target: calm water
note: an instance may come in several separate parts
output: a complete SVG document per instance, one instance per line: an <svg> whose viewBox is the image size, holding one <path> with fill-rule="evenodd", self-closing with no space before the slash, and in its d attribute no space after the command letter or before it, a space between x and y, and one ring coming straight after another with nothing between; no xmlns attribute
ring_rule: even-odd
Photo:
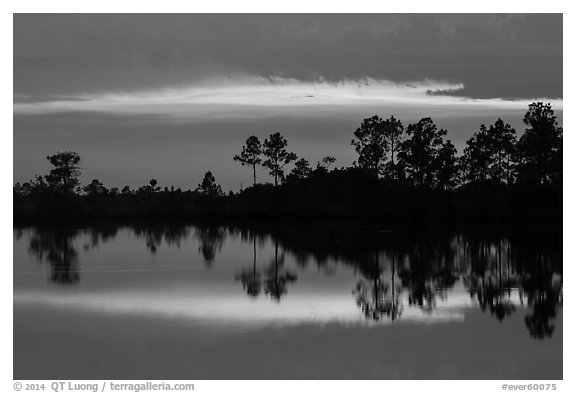
<svg viewBox="0 0 576 393"><path fill-rule="evenodd" d="M307 378L412 379L472 378L477 379L562 379L562 230L473 228L450 230L412 228L399 230L343 225L305 227L281 225L275 227L246 229L220 226L135 226L73 229L14 229L14 379L245 379Z"/></svg>

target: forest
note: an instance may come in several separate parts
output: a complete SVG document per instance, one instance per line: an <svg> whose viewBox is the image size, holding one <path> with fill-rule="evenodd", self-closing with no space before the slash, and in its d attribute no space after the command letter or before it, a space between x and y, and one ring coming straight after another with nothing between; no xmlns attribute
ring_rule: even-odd
<svg viewBox="0 0 576 393"><path fill-rule="evenodd" d="M363 120L352 136L351 143L358 157L350 167L338 166L335 158L328 155L314 165L290 150L286 139L280 132L273 132L263 141L251 135L230 162L247 167L254 184L237 192L225 193L209 170L194 191L168 186L161 187L156 178L134 190L130 186L108 188L98 178L85 185L80 184L82 158L78 153L70 151L57 152L47 157L53 168L49 173L13 186L14 222L21 223L128 220L165 221L208 220L324 220L343 219L396 222L495 222L540 221L562 222L562 149L563 131L550 104L536 102L530 104L523 120L526 127L520 136L511 126L500 119L489 125L482 124L467 142L460 155L449 139L447 130L439 128L429 116L406 126L393 116L386 119L376 115ZM258 182L257 173L259 168L268 170L272 183Z"/></svg>

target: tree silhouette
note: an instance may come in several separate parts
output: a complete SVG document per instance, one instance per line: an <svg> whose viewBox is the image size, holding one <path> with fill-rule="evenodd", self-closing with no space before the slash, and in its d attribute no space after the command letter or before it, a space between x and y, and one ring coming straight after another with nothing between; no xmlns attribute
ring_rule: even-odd
<svg viewBox="0 0 576 393"><path fill-rule="evenodd" d="M377 176L382 174L389 178L394 179L399 177L399 168L395 159L395 155L400 149L404 131L402 123L393 116L385 120L376 115L369 118L365 118L358 129L353 133L356 139L351 142L359 156L358 161L358 166ZM389 152L391 158L386 157Z"/></svg>
<svg viewBox="0 0 576 393"><path fill-rule="evenodd" d="M157 181L156 179L151 179L149 182L151 192L155 192L160 190L160 187L157 187L158 182Z"/></svg>
<svg viewBox="0 0 576 393"><path fill-rule="evenodd" d="M490 170L490 177L494 180L500 183L506 183L510 184L512 181L515 162L516 140L515 131L509 124L505 124L503 120L499 118L493 125L491 125L488 131L492 141L492 164Z"/></svg>
<svg viewBox="0 0 576 393"><path fill-rule="evenodd" d="M463 152L462 161L462 167L465 172L465 178L469 181L482 181L488 179L489 168L491 161L491 153L488 133L485 125L483 123L480 127L480 131L475 133L466 143L467 145Z"/></svg>
<svg viewBox="0 0 576 393"><path fill-rule="evenodd" d="M120 193L114 188L107 191L103 183L97 180L81 188L78 181L80 157L74 152L62 152L47 158L55 165L50 174L13 186L15 220L50 220L58 222L86 219L172 219L305 217L356 218L376 220L421 220L431 216L447 220L462 219L560 219L562 210L562 131L549 104L532 103L524 119L528 127L520 141L516 142L515 131L500 118L488 126L483 124L468 141L462 157L456 158L456 148L446 137L446 131L437 128L431 118L425 118L404 128L401 122L394 117L384 120L377 116L365 119L355 132L352 144L359 155L353 166L328 169L336 159L327 155L313 170L306 159L298 160L295 154L287 150L287 140L279 133L272 133L261 146L257 137L251 136L235 160L251 168L256 185L255 168L263 164L274 179L274 187L267 185L224 194L211 172L207 172L195 191L166 186L159 188L155 179L133 191L126 185ZM539 183L551 183L545 187L528 187ZM291 171L285 169L287 164L295 164ZM290 173L286 182L285 171Z"/></svg>
<svg viewBox="0 0 576 393"><path fill-rule="evenodd" d="M106 188L103 184L103 183L96 179L93 179L91 183L83 188L83 189L86 194L87 195L91 197L97 197L105 194L109 191Z"/></svg>
<svg viewBox="0 0 576 393"><path fill-rule="evenodd" d="M421 119L418 123L410 124L407 128L406 133L408 137L401 145L401 150L398 155L407 173L415 186L422 187L431 188L438 179L437 174L442 165L439 161L440 152L444 151L445 156L453 151L449 145L445 145L443 138L447 133L445 129L438 129L430 117ZM451 161L443 157L446 162ZM446 184L446 178L442 181Z"/></svg>
<svg viewBox="0 0 576 393"><path fill-rule="evenodd" d="M390 159L386 164L384 171L386 176L394 180L398 178L400 169L395 160L395 153L399 152L402 144L404 132L404 127L400 120L395 119L393 115L388 119L384 120L383 125L383 130L386 142L386 150L390 152Z"/></svg>
<svg viewBox="0 0 576 393"><path fill-rule="evenodd" d="M387 137L384 132L384 122L378 115L363 120L360 126L354 133L356 140L352 140L351 142L359 156L358 159L358 166L366 170L375 176L379 174L386 158L387 144Z"/></svg>
<svg viewBox="0 0 576 393"><path fill-rule="evenodd" d="M309 177L312 173L312 169L309 164L308 160L302 158L295 162L294 167L288 176L288 180L303 180Z"/></svg>
<svg viewBox="0 0 576 393"><path fill-rule="evenodd" d="M283 168L291 162L297 159L296 153L286 151L287 141L280 133L276 132L276 133L271 134L269 138L265 139L263 146L263 153L267 158L262 164L270 170L270 175L274 177L274 182L275 186L278 186L278 180L283 178L284 174Z"/></svg>
<svg viewBox="0 0 576 393"><path fill-rule="evenodd" d="M256 185L256 166L262 163L261 155L262 153L262 146L260 140L255 136L250 136L243 147L241 153L238 155L234 156L234 160L240 162L244 166L250 166L253 170L253 184Z"/></svg>
<svg viewBox="0 0 576 393"><path fill-rule="evenodd" d="M521 168L524 179L534 183L541 184L552 181L554 176L558 177L562 167L557 164L562 162L556 158L561 153L562 143L562 128L558 126L556 118L550 104L545 104L541 102L529 104L529 109L526 113L523 120L528 127L520 139L518 145L521 161Z"/></svg>
<svg viewBox="0 0 576 393"><path fill-rule="evenodd" d="M456 185L458 170L458 161L456 157L456 149L450 140L446 140L442 145L439 150L435 161L436 187L443 189L450 189Z"/></svg>
<svg viewBox="0 0 576 393"><path fill-rule="evenodd" d="M336 162L336 158L332 156L325 156L322 160L322 165L327 169L329 169L331 165L332 165Z"/></svg>
<svg viewBox="0 0 576 393"><path fill-rule="evenodd" d="M467 142L467 146L464 150L462 158L462 162L466 179L470 181L482 181L490 179L499 183L511 183L513 178L513 174L515 162L515 146L516 142L515 131L509 124L505 124L500 118L495 123L488 128L483 124L480 126L480 130L473 135Z"/></svg>
<svg viewBox="0 0 576 393"><path fill-rule="evenodd" d="M79 178L81 171L79 166L81 159L77 152L66 151L64 152L59 152L53 155L46 157L54 167L46 177L48 184L55 190L60 192L71 193L74 191L79 182L78 176Z"/></svg>
<svg viewBox="0 0 576 393"><path fill-rule="evenodd" d="M336 161L335 157L329 156L325 156L322 160L317 162L316 167L312 172L312 174L318 175L319 174L324 174L328 173L328 171L331 165L333 165Z"/></svg>
<svg viewBox="0 0 576 393"><path fill-rule="evenodd" d="M213 197L218 197L224 195L223 190L222 192L221 186L216 184L215 178L212 173L209 171L206 172L202 182L198 185L196 190L201 193L208 196Z"/></svg>

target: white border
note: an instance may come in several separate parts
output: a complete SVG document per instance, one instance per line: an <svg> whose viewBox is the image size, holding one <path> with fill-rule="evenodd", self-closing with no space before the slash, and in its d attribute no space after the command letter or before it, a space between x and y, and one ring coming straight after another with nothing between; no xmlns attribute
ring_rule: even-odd
<svg viewBox="0 0 576 393"><path fill-rule="evenodd" d="M557 383L557 391L575 391L574 362L573 314L574 306L573 284L576 255L572 247L574 216L574 177L575 159L573 154L575 121L572 109L574 98L574 71L576 67L573 47L576 36L574 32L576 24L573 1L516 1L486 0L472 4L464 1L420 0L398 2L378 0L374 1L357 0L337 3L330 1L295 0L279 4L268 1L247 1L222 0L215 2L181 1L144 2L140 1L101 0L92 2L74 1L6 0L2 2L2 12L0 21L2 57L1 89L2 93L2 155L2 177L5 190L0 194L3 217L6 217L0 236L1 248L5 254L0 299L5 317L0 325L2 330L1 390L7 392L13 391L12 368L12 224L7 217L12 217L12 202L11 195L13 155L12 112L12 46L13 24L12 13L28 13L79 12L86 13L109 12L137 13L208 12L250 13L273 12L330 12L341 13L376 12L415 13L462 12L534 13L543 12L564 13L564 109L565 149L568 153L564 159L564 198L566 202L564 208L564 297L564 381L547 381ZM348 392L358 389L417 389L423 391L466 392L500 392L502 383L514 383L525 384L537 381L312 381L290 381L286 382L266 381L195 381L197 391L236 391L289 392L327 389L338 392Z"/></svg>

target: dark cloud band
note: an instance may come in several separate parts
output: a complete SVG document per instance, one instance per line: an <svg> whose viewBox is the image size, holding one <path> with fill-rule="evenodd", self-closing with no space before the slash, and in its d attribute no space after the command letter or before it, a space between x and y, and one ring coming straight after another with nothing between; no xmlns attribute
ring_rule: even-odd
<svg viewBox="0 0 576 393"><path fill-rule="evenodd" d="M293 78L304 81L374 78L400 82L430 79L464 84L465 88L457 94L475 98L562 98L562 14L466 15L395 15L391 14L369 15L357 14L309 15L31 15L14 15L14 94L42 96L172 87L199 82L208 77L223 77L243 74L271 77Z"/></svg>

